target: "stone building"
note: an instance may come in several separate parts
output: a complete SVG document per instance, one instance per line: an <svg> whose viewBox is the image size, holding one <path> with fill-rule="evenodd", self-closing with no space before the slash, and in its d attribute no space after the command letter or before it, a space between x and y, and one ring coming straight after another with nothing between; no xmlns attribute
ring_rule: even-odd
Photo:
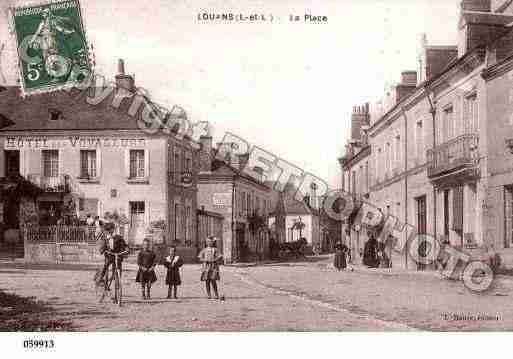
<svg viewBox="0 0 513 359"><path fill-rule="evenodd" d="M309 251L316 246L321 246L320 219L319 210L312 207L309 203L309 197L305 196L304 201L299 201L294 198L297 190L295 186L288 184L279 194L278 200L270 218L271 225L273 224L276 231L277 242L281 243L297 241L301 238L306 239Z"/></svg>
<svg viewBox="0 0 513 359"><path fill-rule="evenodd" d="M435 234L440 241L449 241L453 246L462 248L478 255L491 244L502 251L510 245L508 231L511 226L509 207L510 166L505 142L510 134L506 131L511 111L508 107L509 99L507 60L513 51L512 32L509 24L513 22L511 2L467 0L461 2L458 46L429 46L424 36L417 74L410 72L403 73L401 84L385 95L394 101L382 101L377 108L371 104L367 113L369 127L360 132L363 139L351 140L344 155L340 160L343 172L343 188L360 196L381 209L384 214L390 214L415 227L419 233ZM423 269L404 255L393 259L394 266ZM364 233L358 233L353 228L351 238L352 247L358 250L366 239Z"/></svg>
<svg viewBox="0 0 513 359"><path fill-rule="evenodd" d="M258 179L247 175L242 170L247 160L247 155L239 155L240 157L221 160L215 159L212 144L212 138L204 135L201 139L202 152L200 170L198 177L198 205L205 210L218 213L224 217L222 245L225 263L229 263L263 259L269 257L269 244L268 215L271 210L271 189Z"/></svg>
<svg viewBox="0 0 513 359"><path fill-rule="evenodd" d="M91 88L89 93L78 95L74 92L61 91L22 98L18 87L3 88L0 92L0 116L11 124L0 129L0 178L18 173L45 191L37 199L38 210L41 214L52 212L58 216L67 208L71 208L75 215L84 218L87 214L103 217L106 212L117 213L128 220L124 234L131 246L138 246L154 227L163 230L163 236L158 237L167 244L177 243L184 256L192 256L196 254L197 173L199 144L186 138L182 139L163 129L156 131L146 131L141 117L142 111L150 111L154 104L146 98L142 98L134 116L129 115L138 97L133 77L124 73L124 63L120 61L115 87L105 89ZM2 219L6 228L18 228L19 224L16 218L4 215ZM107 91L108 96L99 101L96 91ZM2 202L4 214L11 211L10 204Z"/></svg>

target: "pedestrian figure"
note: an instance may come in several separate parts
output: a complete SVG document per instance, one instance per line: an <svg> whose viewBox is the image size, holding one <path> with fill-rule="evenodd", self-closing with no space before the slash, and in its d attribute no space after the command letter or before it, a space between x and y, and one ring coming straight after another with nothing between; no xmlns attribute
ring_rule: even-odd
<svg viewBox="0 0 513 359"><path fill-rule="evenodd" d="M378 268L379 264L378 253L378 243L373 233L370 230L368 233L368 239L364 247L363 260L363 264L371 268Z"/></svg>
<svg viewBox="0 0 513 359"><path fill-rule="evenodd" d="M166 257L163 264L167 269L166 282L165 282L168 287L168 291L167 300L172 298L177 299L177 287L181 285L181 281L180 270L183 264L182 258L176 254L176 248L173 246L171 246L169 252L169 256Z"/></svg>
<svg viewBox="0 0 513 359"><path fill-rule="evenodd" d="M143 244L143 249L138 253L137 263L139 267L136 278L136 282L141 284L142 294L142 299L151 299L151 287L154 282L156 282L157 278L155 273L156 257L155 253L150 249L150 242L148 239L144 239Z"/></svg>
<svg viewBox="0 0 513 359"><path fill-rule="evenodd" d="M340 241L339 241L335 244L335 248L334 267L339 271L346 268L347 266L346 256L349 250L347 246Z"/></svg>
<svg viewBox="0 0 513 359"><path fill-rule="evenodd" d="M210 287L212 286L216 300L220 298L219 297L217 285L217 281L220 280L219 266L219 262L222 257L219 253L218 249L214 247L215 237L208 237L206 240L206 246L200 253L198 257L203 264L201 276L201 281L205 281L207 295L210 300L211 298L211 294Z"/></svg>

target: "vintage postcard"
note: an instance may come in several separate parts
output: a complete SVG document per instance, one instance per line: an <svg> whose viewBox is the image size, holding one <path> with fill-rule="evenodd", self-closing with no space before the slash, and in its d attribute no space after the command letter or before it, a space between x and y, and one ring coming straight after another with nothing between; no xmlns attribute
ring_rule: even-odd
<svg viewBox="0 0 513 359"><path fill-rule="evenodd" d="M0 332L25 334L18 343L26 352L50 350L59 345L58 332L217 332L507 332L513 330L513 2L505 0L225 1L11 0L0 3L0 198Z"/></svg>

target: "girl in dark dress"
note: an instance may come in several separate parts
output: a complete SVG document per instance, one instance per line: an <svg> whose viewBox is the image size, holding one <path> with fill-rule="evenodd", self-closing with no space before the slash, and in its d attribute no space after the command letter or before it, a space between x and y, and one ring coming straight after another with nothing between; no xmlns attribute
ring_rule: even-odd
<svg viewBox="0 0 513 359"><path fill-rule="evenodd" d="M180 268L183 264L183 261L180 256L176 255L176 248L173 246L170 247L169 255L164 260L163 264L167 269L166 282L165 282L168 287L168 291L167 300L172 298L177 299L177 288L180 284L181 286Z"/></svg>
<svg viewBox="0 0 513 359"><path fill-rule="evenodd" d="M363 260L363 264L371 268L378 268L379 264L378 253L378 243L374 235L374 234L369 232L368 235L369 239L368 240L365 244L364 249Z"/></svg>
<svg viewBox="0 0 513 359"><path fill-rule="evenodd" d="M207 294L208 298L211 299L211 294L210 287L212 286L214 293L216 299L219 299L217 281L220 280L219 267L219 262L222 257L219 252L217 248L214 247L215 241L215 237L209 237L206 241L207 247L202 250L198 256L201 262L203 263L201 277L201 281L205 282Z"/></svg>
<svg viewBox="0 0 513 359"><path fill-rule="evenodd" d="M346 268L347 266L346 256L349 250L347 246L340 241L338 241L335 245L334 250L335 248L334 267L339 271Z"/></svg>
<svg viewBox="0 0 513 359"><path fill-rule="evenodd" d="M157 278L155 273L156 257L155 253L150 249L150 243L148 239L143 240L143 249L139 252L137 262L139 269L137 273L136 280L137 283L141 283L142 293L142 299L151 299L151 287L152 283L156 282Z"/></svg>

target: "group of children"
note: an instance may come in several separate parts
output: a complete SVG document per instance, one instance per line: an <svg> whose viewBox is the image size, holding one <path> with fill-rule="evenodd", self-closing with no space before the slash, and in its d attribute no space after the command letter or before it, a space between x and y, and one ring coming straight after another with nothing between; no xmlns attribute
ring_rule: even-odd
<svg viewBox="0 0 513 359"><path fill-rule="evenodd" d="M202 263L201 281L205 282L207 295L211 300L211 286L213 290L215 298L219 300L217 281L220 280L219 263L222 258L218 250L215 246L215 237L209 237L206 241L206 247L200 252L198 257ZM150 248L150 241L145 239L143 243L143 249L138 253L137 263L139 267L136 278L136 282L141 284L142 296L143 299L151 299L151 285L157 281L155 270L157 263L157 256ZM183 265L183 261L181 257L177 255L176 248L172 246L169 250L169 255L165 257L161 264L167 268L167 271L165 283L168 287L168 299L177 298L178 287L181 283L180 269Z"/></svg>

